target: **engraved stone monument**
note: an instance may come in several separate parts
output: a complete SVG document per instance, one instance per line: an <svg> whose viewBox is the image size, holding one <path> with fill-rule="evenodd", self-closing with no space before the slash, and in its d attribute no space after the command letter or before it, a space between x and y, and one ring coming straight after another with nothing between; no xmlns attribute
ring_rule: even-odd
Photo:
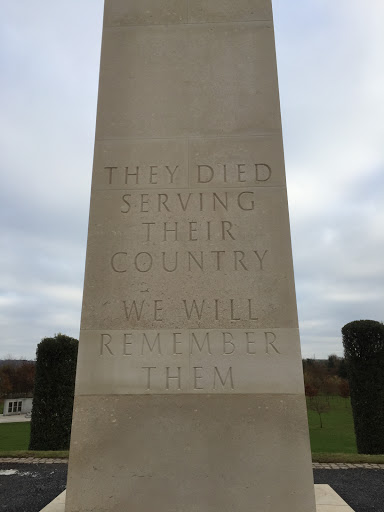
<svg viewBox="0 0 384 512"><path fill-rule="evenodd" d="M96 136L84 294L66 508L66 512L233 512L315 512L315 504L303 382L290 240L271 0L106 0L105 7Z"/></svg>

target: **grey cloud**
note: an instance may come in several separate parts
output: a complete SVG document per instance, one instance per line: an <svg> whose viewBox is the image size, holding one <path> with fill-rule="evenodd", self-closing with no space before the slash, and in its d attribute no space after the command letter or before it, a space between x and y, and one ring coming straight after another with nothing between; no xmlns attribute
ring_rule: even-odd
<svg viewBox="0 0 384 512"><path fill-rule="evenodd" d="M384 319L384 266L383 262L384 186L384 124L384 68L381 54L384 41L379 22L384 11L383 4L350 0L320 2L273 0L274 12L297 294L304 356L326 357L331 352L342 353L340 329L347 321L360 318ZM1 168L0 209L1 242L0 263L0 356L9 353L33 358L38 340L60 331L78 337L91 174L103 0L68 0L64 2L20 0L3 4L0 25L0 63L2 70L0 121Z"/></svg>

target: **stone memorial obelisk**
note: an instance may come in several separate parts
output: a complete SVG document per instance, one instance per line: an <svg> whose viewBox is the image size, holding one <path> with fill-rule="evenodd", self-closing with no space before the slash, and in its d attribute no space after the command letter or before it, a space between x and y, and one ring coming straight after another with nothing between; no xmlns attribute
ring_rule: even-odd
<svg viewBox="0 0 384 512"><path fill-rule="evenodd" d="M315 512L315 504L303 382L289 227L271 0L106 0L105 8L94 163L84 293L66 507L66 512Z"/></svg>

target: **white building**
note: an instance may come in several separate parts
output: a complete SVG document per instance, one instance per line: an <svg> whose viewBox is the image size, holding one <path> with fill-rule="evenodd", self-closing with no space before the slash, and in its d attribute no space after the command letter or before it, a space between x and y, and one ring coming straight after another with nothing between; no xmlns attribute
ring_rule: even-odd
<svg viewBox="0 0 384 512"><path fill-rule="evenodd" d="M20 415L24 414L31 413L32 409L32 403L33 399L30 397L26 398L5 398L4 403L3 416L16 415Z"/></svg>

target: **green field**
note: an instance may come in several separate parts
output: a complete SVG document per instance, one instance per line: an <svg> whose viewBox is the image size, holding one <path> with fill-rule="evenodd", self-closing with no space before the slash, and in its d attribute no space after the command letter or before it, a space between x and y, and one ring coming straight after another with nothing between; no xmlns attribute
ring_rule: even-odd
<svg viewBox="0 0 384 512"><path fill-rule="evenodd" d="M353 422L352 411L350 401L339 397L330 397L330 411L322 414L323 426L322 430L320 427L319 415L312 410L308 410L308 416L310 435L311 447L312 453L341 453L352 454L357 453Z"/></svg>
<svg viewBox="0 0 384 512"><path fill-rule="evenodd" d="M313 455L324 453L329 454L355 454L357 453L350 402L339 397L330 397L330 411L322 414L323 422L323 429L320 428L319 416L316 412L309 410L308 414L311 445ZM30 423L10 423L0 424L0 457L2 452L28 449L30 430Z"/></svg>
<svg viewBox="0 0 384 512"><path fill-rule="evenodd" d="M17 423L4 423L0 424L0 457L2 451L15 450L26 450L28 449L30 433L30 422L19 422Z"/></svg>

